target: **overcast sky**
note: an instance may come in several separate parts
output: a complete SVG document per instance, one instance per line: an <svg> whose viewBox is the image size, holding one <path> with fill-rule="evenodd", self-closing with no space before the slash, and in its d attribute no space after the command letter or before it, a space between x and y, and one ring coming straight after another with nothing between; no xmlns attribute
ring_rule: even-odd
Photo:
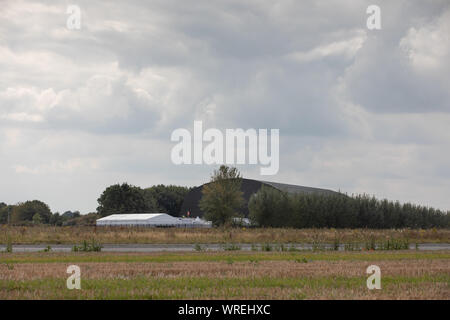
<svg viewBox="0 0 450 320"><path fill-rule="evenodd" d="M449 0L361 1L211 1L80 1L2 1L0 5L0 200L9 204L35 199L45 201L53 211L79 210L83 213L94 211L100 194L110 184L126 182L145 188L159 183L192 186L207 182L214 166L200 165L174 165L171 161L171 132L179 127L192 129L194 120L203 120L205 128L275 128L280 130L280 167L277 176L259 176L259 166L238 166L244 177L339 190L349 193L368 193L378 197L450 209L450 4ZM368 30L366 9L371 3L381 7L381 30ZM81 10L81 30L69 30L66 25L69 4L78 5Z"/></svg>

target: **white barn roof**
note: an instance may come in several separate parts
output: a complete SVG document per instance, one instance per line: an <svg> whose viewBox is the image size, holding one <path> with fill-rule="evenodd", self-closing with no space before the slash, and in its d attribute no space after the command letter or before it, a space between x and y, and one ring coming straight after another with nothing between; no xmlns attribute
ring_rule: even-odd
<svg viewBox="0 0 450 320"><path fill-rule="evenodd" d="M210 227L211 223L198 218L199 219L187 218L182 218L174 217L164 213L134 213L132 214L115 214L101 218L96 221L96 225L101 226L134 226L138 225L147 226L178 226L182 227L186 226L201 226Z"/></svg>
<svg viewBox="0 0 450 320"><path fill-rule="evenodd" d="M115 214L101 218L97 220L97 225L150 225L167 226L179 224L182 222L179 219L164 213L145 213L139 214Z"/></svg>

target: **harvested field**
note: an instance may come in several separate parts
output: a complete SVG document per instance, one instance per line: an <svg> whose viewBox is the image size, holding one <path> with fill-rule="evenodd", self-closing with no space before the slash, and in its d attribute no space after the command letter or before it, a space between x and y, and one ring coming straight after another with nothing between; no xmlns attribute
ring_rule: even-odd
<svg viewBox="0 0 450 320"><path fill-rule="evenodd" d="M190 253L120 254L98 253L38 253L28 254L13 253L0 255L0 299L273 299L450 299L450 252L420 252L399 251L395 252L369 252L273 253L245 253L241 252L225 253ZM382 273L382 290L368 290L366 286L366 268L373 264L378 265ZM67 268L71 264L77 264L81 270L82 290L70 290L66 288Z"/></svg>

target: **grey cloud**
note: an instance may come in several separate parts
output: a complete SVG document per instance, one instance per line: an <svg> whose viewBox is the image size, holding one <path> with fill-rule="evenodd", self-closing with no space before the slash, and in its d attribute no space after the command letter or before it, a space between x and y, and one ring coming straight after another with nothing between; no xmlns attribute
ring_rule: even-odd
<svg viewBox="0 0 450 320"><path fill-rule="evenodd" d="M445 6L439 6L442 11L423 19L418 19L419 12L415 12L410 16L396 16L396 21L390 21L387 27L380 31L370 33L370 37L358 54L354 63L346 72L344 77L350 97L354 102L371 111L385 113L450 112L450 94L446 85L450 80L450 40L448 36L450 29L450 25L447 21L450 16L450 5ZM435 60L436 66L430 66L425 63L429 59ZM439 54L434 53L432 47L439 47ZM393 33L394 22L396 29Z"/></svg>
<svg viewBox="0 0 450 320"><path fill-rule="evenodd" d="M448 1L379 1L382 15L382 31L366 30L366 8L372 1L273 1L189 1L160 0L145 3L138 1L122 2L78 1L82 14L82 30L69 31L65 27L67 1L8 2L0 13L0 174L7 183L0 186L1 201L11 202L39 198L49 203L54 210L79 209L86 212L95 209L97 196L109 184L126 181L143 186L159 183L195 185L206 181L213 166L175 166L170 161L170 133L178 127L191 128L194 120L204 120L204 127L229 128L280 128L280 172L270 180L365 193L450 208L446 164L450 142L446 127L450 102L448 87L450 70L446 18L449 11ZM242 165L244 176L260 178L257 168ZM63 196L72 190L76 190L74 199Z"/></svg>

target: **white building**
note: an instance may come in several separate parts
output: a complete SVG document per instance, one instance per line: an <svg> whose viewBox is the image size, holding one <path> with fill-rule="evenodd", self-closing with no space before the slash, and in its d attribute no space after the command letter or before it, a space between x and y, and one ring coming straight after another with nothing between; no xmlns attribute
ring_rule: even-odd
<svg viewBox="0 0 450 320"><path fill-rule="evenodd" d="M192 227L212 227L212 223L213 222L204 220L198 217L194 218L179 218L183 226L188 225L192 225Z"/></svg>
<svg viewBox="0 0 450 320"><path fill-rule="evenodd" d="M96 226L132 226L155 227L211 227L211 222L206 221L199 218L194 219L192 218L182 218L174 217L164 213L138 213L134 214L115 214L101 218L96 221Z"/></svg>
<svg viewBox="0 0 450 320"><path fill-rule="evenodd" d="M236 217L233 218L233 223L239 226L245 227L249 227L253 225L250 219L246 218Z"/></svg>

